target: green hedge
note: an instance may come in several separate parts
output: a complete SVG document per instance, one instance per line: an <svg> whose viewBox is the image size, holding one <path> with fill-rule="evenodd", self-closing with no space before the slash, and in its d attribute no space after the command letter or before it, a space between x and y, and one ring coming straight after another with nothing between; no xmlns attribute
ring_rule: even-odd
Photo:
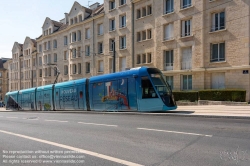
<svg viewBox="0 0 250 166"><path fill-rule="evenodd" d="M210 89L206 90L200 90L199 93L199 99L202 100L220 101L230 101L241 102L245 102L246 96L246 90L234 89L225 89L221 90Z"/></svg>
<svg viewBox="0 0 250 166"><path fill-rule="evenodd" d="M189 101L191 102L198 101L198 91L173 91L173 93L175 101L181 101L179 100Z"/></svg>
<svg viewBox="0 0 250 166"><path fill-rule="evenodd" d="M246 96L246 90L236 89L206 89L208 90L192 91L173 91L173 96L174 94L175 101L188 101L192 102L200 100L220 101L230 101L241 102L245 102Z"/></svg>

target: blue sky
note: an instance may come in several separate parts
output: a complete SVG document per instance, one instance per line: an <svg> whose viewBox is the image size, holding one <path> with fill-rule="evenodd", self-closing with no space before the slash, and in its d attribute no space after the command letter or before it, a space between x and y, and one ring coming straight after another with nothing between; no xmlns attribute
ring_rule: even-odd
<svg viewBox="0 0 250 166"><path fill-rule="evenodd" d="M11 58L13 53L11 51L15 41L16 42L23 43L27 35L28 36L33 39L39 37L42 33L42 26L44 22L46 17L48 17L54 20L58 21L64 18L64 12L69 13L69 12L75 1L76 0L65 0L61 1L57 0L21 0L23 1L17 0L0 0L0 13L1 17L0 36L0 57ZM77 2L83 6L88 7L88 0L78 0ZM91 0L90 5L96 2L102 4L105 0Z"/></svg>

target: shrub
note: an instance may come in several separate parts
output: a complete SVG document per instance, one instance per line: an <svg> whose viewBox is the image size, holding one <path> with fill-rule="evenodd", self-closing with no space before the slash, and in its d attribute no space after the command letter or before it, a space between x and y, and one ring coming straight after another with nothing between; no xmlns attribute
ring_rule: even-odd
<svg viewBox="0 0 250 166"><path fill-rule="evenodd" d="M246 94L246 90L236 89L209 89L207 90L200 90L199 93L199 99L202 100L222 101L232 101L241 102L245 102Z"/></svg>
<svg viewBox="0 0 250 166"><path fill-rule="evenodd" d="M184 101L188 101L193 102L198 100L198 91L173 91L173 93L175 101L180 101L180 100Z"/></svg>

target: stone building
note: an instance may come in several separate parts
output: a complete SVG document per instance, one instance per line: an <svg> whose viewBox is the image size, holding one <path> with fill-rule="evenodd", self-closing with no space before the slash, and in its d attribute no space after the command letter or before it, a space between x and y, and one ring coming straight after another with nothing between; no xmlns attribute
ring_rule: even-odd
<svg viewBox="0 0 250 166"><path fill-rule="evenodd" d="M7 69L8 65L7 65L9 58L0 58L0 102L2 102L6 93L9 91L8 86L8 71ZM2 106L1 103L0 106Z"/></svg>
<svg viewBox="0 0 250 166"><path fill-rule="evenodd" d="M237 88L248 90L246 100L250 101L250 72L249 35L250 31L249 1L231 0L209 0L205 1L195 0L104 0L103 4L96 3L88 8L81 6L78 2L74 3L70 10L62 20L56 21L46 17L42 29L42 35L35 41L27 37L24 44L15 43L12 50L11 77L11 90L33 87L54 83L59 68L60 74L57 82L59 82L113 72L113 53L115 43L115 71L121 71L127 68L144 66L155 67L159 68L166 77L166 79L174 90L187 90ZM29 67L21 70L22 63L26 63ZM29 47L24 46L26 42L30 43ZM25 80L20 77L23 76L28 76Z"/></svg>

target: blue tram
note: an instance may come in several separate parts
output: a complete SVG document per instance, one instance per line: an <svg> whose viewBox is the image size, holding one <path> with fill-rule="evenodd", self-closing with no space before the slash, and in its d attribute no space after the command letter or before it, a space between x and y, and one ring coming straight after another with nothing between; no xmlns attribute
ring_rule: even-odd
<svg viewBox="0 0 250 166"><path fill-rule="evenodd" d="M145 112L162 111L172 110L177 108L171 89L167 82L163 78L163 76L160 70L156 68L139 67L120 72L91 77L88 79L85 78L77 80L73 80L65 82L33 88L12 92L8 92L5 97L6 109L14 107L20 110L40 110L44 111L49 110L77 110L100 111L141 111Z"/></svg>

